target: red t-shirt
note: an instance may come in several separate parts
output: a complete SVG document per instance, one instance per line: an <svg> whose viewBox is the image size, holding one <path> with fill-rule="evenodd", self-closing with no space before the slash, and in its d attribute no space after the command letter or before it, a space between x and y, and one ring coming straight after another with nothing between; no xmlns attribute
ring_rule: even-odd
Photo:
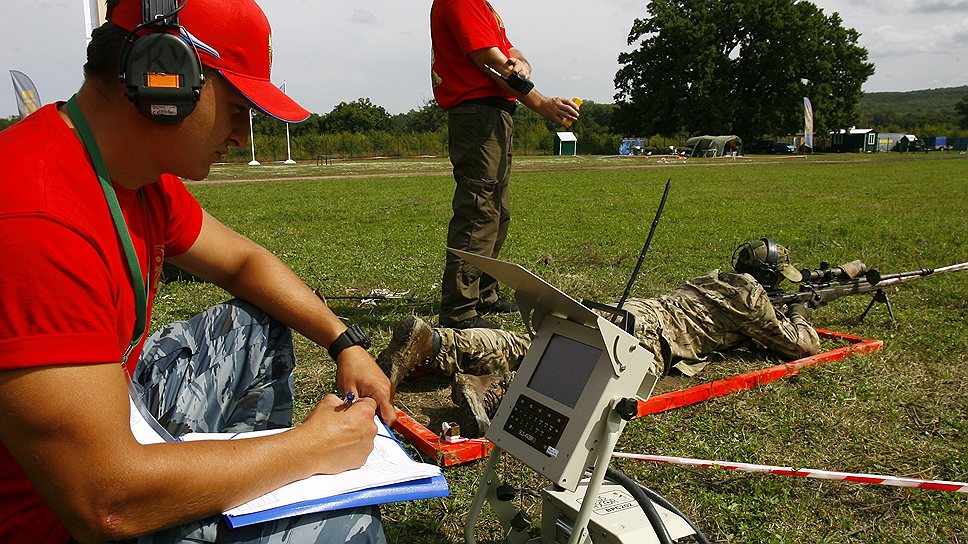
<svg viewBox="0 0 968 544"><path fill-rule="evenodd" d="M475 65L467 56L471 52L485 48L496 47L508 57L513 46L507 38L503 22L497 13L486 0L434 0L431 10L432 63L432 82L435 99L442 109L448 110L467 99L495 96L514 99L488 75Z"/></svg>
<svg viewBox="0 0 968 544"><path fill-rule="evenodd" d="M130 341L135 318L134 299L127 263L103 194L85 149L57 112L56 105L48 105L0 134L0 162L6 171L0 192L0 370L56 365L119 362ZM134 191L114 185L144 275L151 274L148 302L149 317L164 258L189 250L200 232L202 217L201 207L176 176L166 175L142 189L143 199ZM0 446L0 542L47 543L68 541L68 532L44 503L5 446ZM128 359L137 362L140 344Z"/></svg>

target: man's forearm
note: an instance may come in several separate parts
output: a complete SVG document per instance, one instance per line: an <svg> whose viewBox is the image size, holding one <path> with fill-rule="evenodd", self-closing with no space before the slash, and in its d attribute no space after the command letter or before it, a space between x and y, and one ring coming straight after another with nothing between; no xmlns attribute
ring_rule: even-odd
<svg viewBox="0 0 968 544"><path fill-rule="evenodd" d="M288 266L267 250L259 248L244 264L236 274L222 287L234 295L255 305L314 342L326 348L348 327L332 311Z"/></svg>
<svg viewBox="0 0 968 544"><path fill-rule="evenodd" d="M573 121L579 116L577 110L570 102L560 98L550 98L543 95L535 88L524 94L511 87L504 78L514 69L508 67L509 59L499 49L491 47L475 51L469 54L470 61L489 74L494 80L509 96L513 96L520 102L546 119L562 124L564 119L569 119ZM531 66L522 56L513 58L527 67L527 76L531 73ZM486 66L489 66L500 73L500 76L490 73ZM517 50L512 49L512 54Z"/></svg>

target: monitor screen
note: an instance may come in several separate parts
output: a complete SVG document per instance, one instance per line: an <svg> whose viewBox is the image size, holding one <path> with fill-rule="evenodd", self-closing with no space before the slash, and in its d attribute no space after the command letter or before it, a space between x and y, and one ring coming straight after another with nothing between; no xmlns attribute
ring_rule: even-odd
<svg viewBox="0 0 968 544"><path fill-rule="evenodd" d="M553 334L528 384L529 388L573 409L601 355L601 350L558 334Z"/></svg>

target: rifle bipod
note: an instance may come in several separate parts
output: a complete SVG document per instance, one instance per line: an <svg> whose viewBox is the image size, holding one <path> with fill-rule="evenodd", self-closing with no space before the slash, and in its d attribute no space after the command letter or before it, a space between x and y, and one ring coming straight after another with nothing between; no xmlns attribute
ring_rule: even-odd
<svg viewBox="0 0 968 544"><path fill-rule="evenodd" d="M883 289L877 289L869 304L857 320L861 321L864 319L875 303L880 302L885 304L892 321L896 323L896 318L889 299L886 293Z"/></svg>

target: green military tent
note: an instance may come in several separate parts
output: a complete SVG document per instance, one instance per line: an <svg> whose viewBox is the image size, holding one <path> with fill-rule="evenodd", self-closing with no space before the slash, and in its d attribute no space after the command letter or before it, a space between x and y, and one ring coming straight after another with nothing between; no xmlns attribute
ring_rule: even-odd
<svg viewBox="0 0 968 544"><path fill-rule="evenodd" d="M704 135L690 138L685 142L684 146L690 149L690 156L697 157L709 157L726 156L731 155L734 151L741 155L742 141L738 136L732 135L712 136Z"/></svg>

